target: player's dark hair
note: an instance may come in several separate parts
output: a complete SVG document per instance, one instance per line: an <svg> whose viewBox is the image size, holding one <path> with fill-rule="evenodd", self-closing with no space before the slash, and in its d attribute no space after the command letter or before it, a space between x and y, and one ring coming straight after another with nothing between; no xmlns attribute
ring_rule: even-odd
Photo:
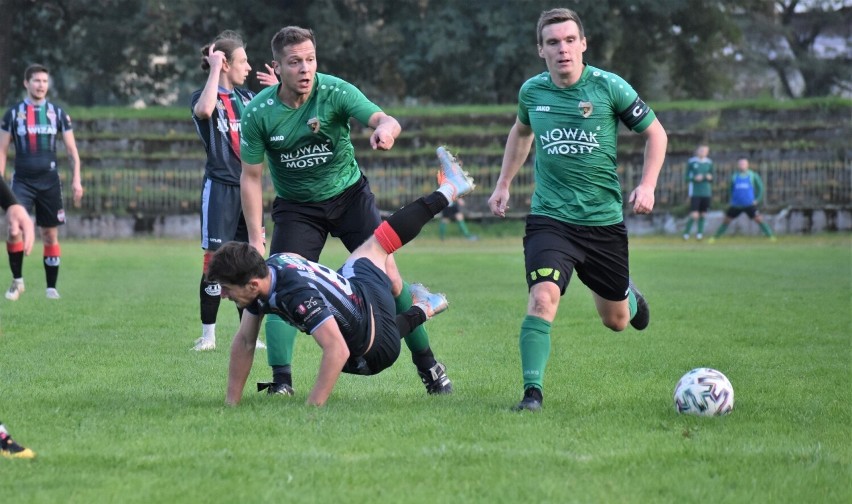
<svg viewBox="0 0 852 504"><path fill-rule="evenodd" d="M215 282L241 286L247 285L253 278L266 278L269 274L269 270L261 254L250 243L230 241L226 243L213 254L208 265L207 278L210 282Z"/></svg>
<svg viewBox="0 0 852 504"><path fill-rule="evenodd" d="M30 64L25 70L25 81L29 81L32 76L37 73L44 73L49 74L49 71L47 67L41 64Z"/></svg>
<svg viewBox="0 0 852 504"><path fill-rule="evenodd" d="M316 41L312 30L296 26L288 26L279 30L273 37L271 41L271 47L274 61L279 61L286 47L298 44L310 40L316 49Z"/></svg>
<svg viewBox="0 0 852 504"><path fill-rule="evenodd" d="M225 55L226 59L230 64L233 60L233 54L236 49L246 47L242 38L237 32L230 30L225 30L215 37L212 42L201 48L201 68L206 71L211 68L207 59L211 45L215 45L214 50L222 51Z"/></svg>
<svg viewBox="0 0 852 504"><path fill-rule="evenodd" d="M542 33L543 28L552 24L556 24L568 21L573 21L578 25L579 33L581 39L585 37L583 25L577 13L571 9L563 8L557 8L545 11L541 14L537 24L537 42L540 47L543 44Z"/></svg>

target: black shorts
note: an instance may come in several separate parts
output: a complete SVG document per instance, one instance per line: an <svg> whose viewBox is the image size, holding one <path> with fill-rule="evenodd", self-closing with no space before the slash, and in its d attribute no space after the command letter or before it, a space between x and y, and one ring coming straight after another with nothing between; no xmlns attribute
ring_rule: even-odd
<svg viewBox="0 0 852 504"><path fill-rule="evenodd" d="M240 187L217 182L205 177L201 198L201 248L208 251L215 251L223 244L229 241L248 242L248 232L241 206Z"/></svg>
<svg viewBox="0 0 852 504"><path fill-rule="evenodd" d="M524 249L527 283L530 288L535 284L548 281L558 285L563 296L575 269L579 279L596 294L607 300L620 301L626 299L629 281L629 261L627 232L624 222L607 226L584 226L568 224L545 216L529 215L526 222Z"/></svg>
<svg viewBox="0 0 852 504"><path fill-rule="evenodd" d="M398 359L401 347L401 338L396 323L395 301L391 293L391 283L386 274L366 258L360 258L352 262L348 261L337 271L343 276L357 289L368 310L372 309L375 331L375 336L372 346L368 352L361 356L351 356L344 367L343 372L351 374L371 375L376 374L389 367ZM365 337L369 338L369 332Z"/></svg>
<svg viewBox="0 0 852 504"><path fill-rule="evenodd" d="M317 261L329 235L340 238L346 248L351 252L365 242L381 222L381 217L367 179L363 175L360 180L337 196L324 201L312 203L296 203L277 198L273 202L272 215L274 226L270 247L270 254L285 252L293 252L313 261Z"/></svg>
<svg viewBox="0 0 852 504"><path fill-rule="evenodd" d="M56 227L65 224L65 214L63 205L60 179L56 172L50 172L39 177L31 178L19 178L13 175L12 189L19 203L30 212L34 211L36 225L49 228Z"/></svg>
<svg viewBox="0 0 852 504"><path fill-rule="evenodd" d="M750 219L754 219L759 213L755 204L747 207L738 207L732 206L727 209L726 214L727 218L733 219L737 218L741 213L746 213Z"/></svg>
<svg viewBox="0 0 852 504"><path fill-rule="evenodd" d="M690 202L690 211L693 212L705 213L709 210L711 201L711 196L692 196Z"/></svg>

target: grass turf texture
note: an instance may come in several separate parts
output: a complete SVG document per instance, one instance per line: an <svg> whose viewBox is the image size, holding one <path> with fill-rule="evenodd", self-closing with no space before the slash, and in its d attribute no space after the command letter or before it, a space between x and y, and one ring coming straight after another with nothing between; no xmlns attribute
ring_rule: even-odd
<svg viewBox="0 0 852 504"><path fill-rule="evenodd" d="M725 237L714 245L663 238L634 238L631 243L633 276L650 301L652 321L646 332L611 333L600 324L587 290L575 277L553 327L553 348L545 380L545 408L539 415L508 411L522 397L517 335L526 302L520 239L490 236L473 243L457 238L440 243L431 224L425 235L396 255L406 277L448 294L451 309L427 324L434 348L455 383L453 396L427 398L405 348L396 366L373 378L343 376L325 409L314 409L303 404L318 366L319 347L301 335L295 352L295 398L271 397L253 392L253 381L269 379L265 352L259 350L242 405L234 409L223 406L229 344L238 318L230 301L220 307L217 351L198 354L188 349L200 333L197 296L201 254L195 241L64 241L59 301L45 300L39 244L25 263L26 293L15 303L0 299L0 417L19 441L39 453L34 461L0 459L0 492L3 502L622 502L850 502L850 278L850 236L782 237L774 244L760 238ZM677 416L672 407L672 389L683 372L701 365L723 370L736 389L736 407L728 418ZM345 255L334 241L322 261L337 266ZM473 224L473 233L490 234Z"/></svg>

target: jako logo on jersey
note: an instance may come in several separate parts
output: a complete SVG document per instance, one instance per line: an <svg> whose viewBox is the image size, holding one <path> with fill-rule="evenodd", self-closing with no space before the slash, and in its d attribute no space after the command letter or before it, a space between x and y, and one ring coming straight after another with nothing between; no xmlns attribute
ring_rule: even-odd
<svg viewBox="0 0 852 504"><path fill-rule="evenodd" d="M563 128L558 128L549 131L539 137L543 148L548 154L577 154L590 153L599 146L596 136L598 134L574 128L569 129Z"/></svg>
<svg viewBox="0 0 852 504"><path fill-rule="evenodd" d="M270 142L280 141L284 141L285 140L285 136L281 135L277 135L275 136L271 136L269 139Z"/></svg>
<svg viewBox="0 0 852 504"><path fill-rule="evenodd" d="M542 106L540 105L535 107L535 111L538 112L548 112L550 111L550 107L548 106Z"/></svg>
<svg viewBox="0 0 852 504"><path fill-rule="evenodd" d="M591 102L587 102L581 101L578 105L584 118L590 117L593 111L593 105Z"/></svg>
<svg viewBox="0 0 852 504"><path fill-rule="evenodd" d="M219 297L221 294L221 288L220 284L216 283L217 284L211 284L207 286L204 290L205 294L206 294L213 297Z"/></svg>
<svg viewBox="0 0 852 504"><path fill-rule="evenodd" d="M280 154L280 162L285 164L286 168L303 168L321 165L327 163L332 157L330 141L326 141L325 143L306 146L299 149L294 152Z"/></svg>

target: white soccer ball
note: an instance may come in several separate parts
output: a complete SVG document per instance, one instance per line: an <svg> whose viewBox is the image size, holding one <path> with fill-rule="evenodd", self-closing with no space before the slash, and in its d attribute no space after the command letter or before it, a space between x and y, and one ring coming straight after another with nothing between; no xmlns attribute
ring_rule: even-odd
<svg viewBox="0 0 852 504"><path fill-rule="evenodd" d="M703 416L712 416L725 415L731 412L734 406L734 390L728 378L720 371L710 368L697 368L688 372L680 379L675 388L673 396L675 409L680 413Z"/></svg>

